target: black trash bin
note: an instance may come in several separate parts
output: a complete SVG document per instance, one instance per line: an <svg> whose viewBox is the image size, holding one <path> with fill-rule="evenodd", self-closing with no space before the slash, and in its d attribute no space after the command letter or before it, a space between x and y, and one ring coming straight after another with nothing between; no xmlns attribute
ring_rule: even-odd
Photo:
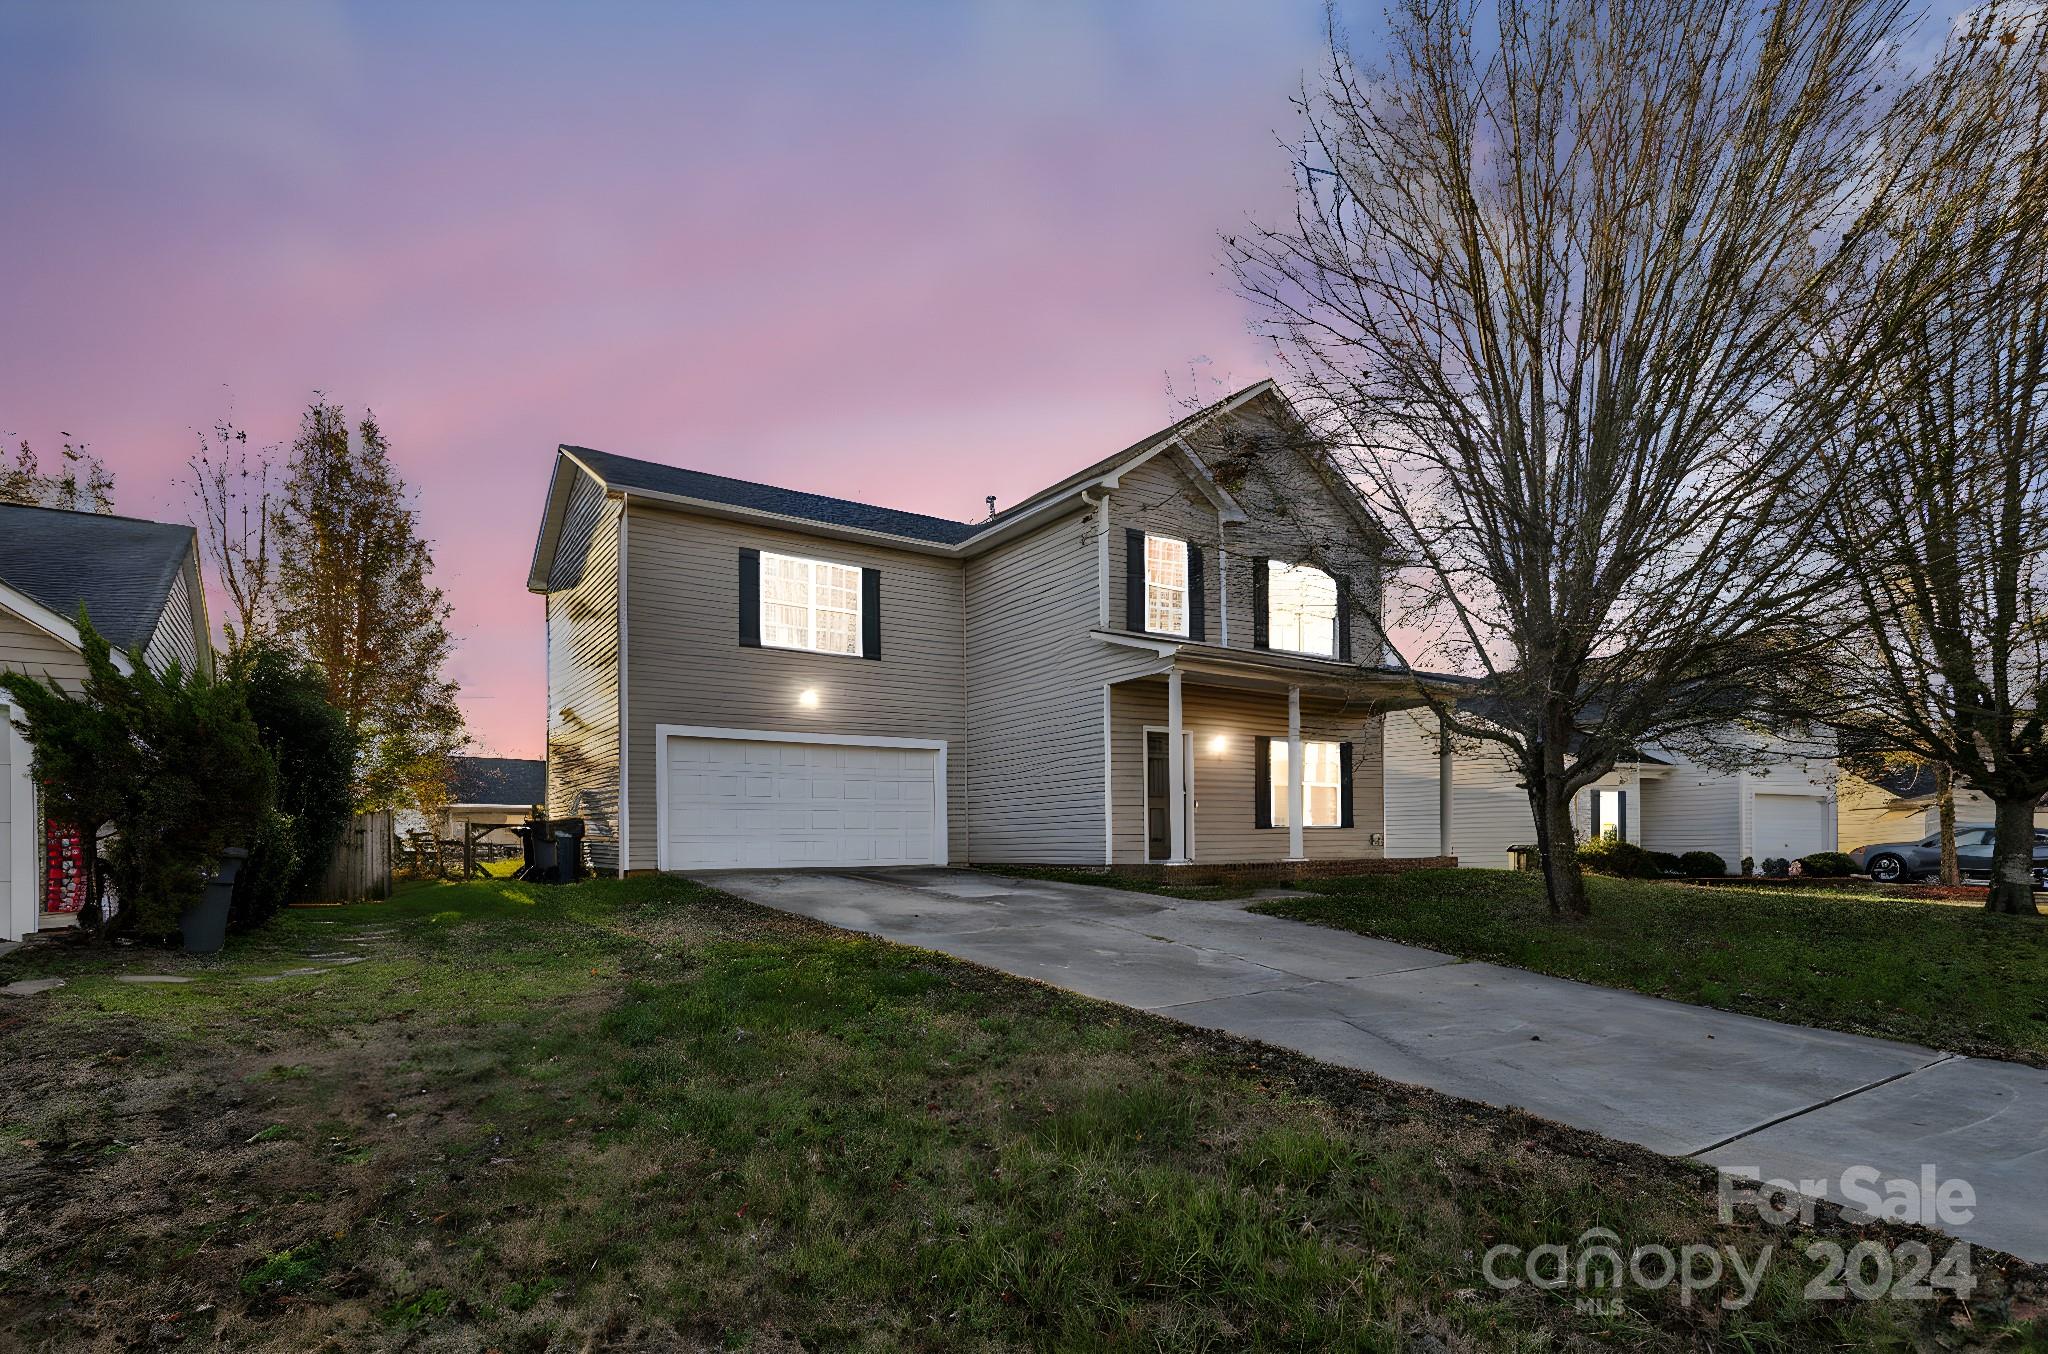
<svg viewBox="0 0 2048 1354"><path fill-rule="evenodd" d="M585 822L580 817L549 821L554 850L555 882L575 882L584 876L582 842L585 832Z"/></svg>

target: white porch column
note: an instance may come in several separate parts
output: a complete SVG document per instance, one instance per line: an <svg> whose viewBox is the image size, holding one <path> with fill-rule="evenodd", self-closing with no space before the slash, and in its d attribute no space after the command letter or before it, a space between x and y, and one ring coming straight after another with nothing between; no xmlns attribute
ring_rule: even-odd
<svg viewBox="0 0 2048 1354"><path fill-rule="evenodd" d="M1288 796L1289 860L1296 861L1305 859L1304 827L1303 752L1301 730L1300 687L1290 686L1288 692Z"/></svg>
<svg viewBox="0 0 2048 1354"><path fill-rule="evenodd" d="M1446 857L1454 855L1453 841L1454 791L1454 767L1453 746L1450 731L1440 723L1438 756L1439 760L1439 855Z"/></svg>
<svg viewBox="0 0 2048 1354"><path fill-rule="evenodd" d="M1170 864L1190 864L1187 836L1187 769L1184 749L1182 677L1178 668L1168 672L1168 742L1169 826Z"/></svg>

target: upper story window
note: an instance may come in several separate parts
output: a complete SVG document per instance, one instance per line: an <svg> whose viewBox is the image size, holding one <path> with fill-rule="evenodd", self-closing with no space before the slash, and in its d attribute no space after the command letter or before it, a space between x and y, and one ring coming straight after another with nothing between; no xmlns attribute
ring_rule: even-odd
<svg viewBox="0 0 2048 1354"><path fill-rule="evenodd" d="M848 655L861 654L862 571L859 567L765 552L760 553L761 605L761 641L762 645Z"/></svg>
<svg viewBox="0 0 2048 1354"><path fill-rule="evenodd" d="M1145 540L1145 629L1150 633L1184 636L1189 635L1189 545L1183 540L1147 534Z"/></svg>
<svg viewBox="0 0 2048 1354"><path fill-rule="evenodd" d="M1268 643L1271 648L1324 657L1335 657L1338 652L1338 588L1333 577L1314 566L1267 561L1267 623Z"/></svg>
<svg viewBox="0 0 2048 1354"><path fill-rule="evenodd" d="M1303 755L1303 786L1304 828L1335 827L1342 825L1342 746L1339 742L1305 741L1301 744ZM1288 742L1276 738L1271 745L1271 821L1275 827L1289 825Z"/></svg>

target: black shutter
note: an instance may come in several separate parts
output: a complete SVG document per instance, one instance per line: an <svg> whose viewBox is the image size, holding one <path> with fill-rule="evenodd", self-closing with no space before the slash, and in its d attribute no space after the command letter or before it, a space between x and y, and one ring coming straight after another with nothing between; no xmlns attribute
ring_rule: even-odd
<svg viewBox="0 0 2048 1354"><path fill-rule="evenodd" d="M880 572L877 568L863 567L861 589L861 638L862 658L878 660L881 656Z"/></svg>
<svg viewBox="0 0 2048 1354"><path fill-rule="evenodd" d="M761 609L759 550L742 547L739 551L739 641L741 645L758 647L761 643L760 623Z"/></svg>
<svg viewBox="0 0 2048 1354"><path fill-rule="evenodd" d="M1257 649L1270 649L1268 606L1269 584L1268 560L1264 557L1252 557L1251 562L1252 573L1251 592L1253 620L1252 627L1252 646Z"/></svg>
<svg viewBox="0 0 2048 1354"><path fill-rule="evenodd" d="M1188 548L1188 634L1191 641L1204 642L1206 637L1204 556L1200 547L1189 543Z"/></svg>
<svg viewBox="0 0 2048 1354"><path fill-rule="evenodd" d="M1271 736L1260 735L1255 737L1255 828L1273 828L1271 790L1272 780L1271 757Z"/></svg>
<svg viewBox="0 0 2048 1354"><path fill-rule="evenodd" d="M1146 628L1146 554L1144 533L1136 529L1127 529L1126 624L1127 629L1134 632L1143 632Z"/></svg>
<svg viewBox="0 0 2048 1354"><path fill-rule="evenodd" d="M1353 744L1345 742L1339 744L1340 758L1340 827L1351 828L1355 826L1354 807L1354 791Z"/></svg>
<svg viewBox="0 0 2048 1354"><path fill-rule="evenodd" d="M1349 578L1339 576L1336 581L1336 656L1342 661L1350 661L1352 656L1351 645L1351 594Z"/></svg>

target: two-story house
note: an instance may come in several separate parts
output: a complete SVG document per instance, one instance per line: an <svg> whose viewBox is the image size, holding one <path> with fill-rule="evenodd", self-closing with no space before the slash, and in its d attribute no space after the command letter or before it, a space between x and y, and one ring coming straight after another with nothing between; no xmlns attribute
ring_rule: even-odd
<svg viewBox="0 0 2048 1354"><path fill-rule="evenodd" d="M1259 382L976 523L958 522L568 446L559 449L527 586L546 597L549 660L548 801L551 814L584 817L592 868L607 871L931 863L1200 864L1363 860L1383 857L1381 716L1416 703L1411 677L1379 666L1381 532L1357 492L1323 457L1271 382Z"/></svg>

